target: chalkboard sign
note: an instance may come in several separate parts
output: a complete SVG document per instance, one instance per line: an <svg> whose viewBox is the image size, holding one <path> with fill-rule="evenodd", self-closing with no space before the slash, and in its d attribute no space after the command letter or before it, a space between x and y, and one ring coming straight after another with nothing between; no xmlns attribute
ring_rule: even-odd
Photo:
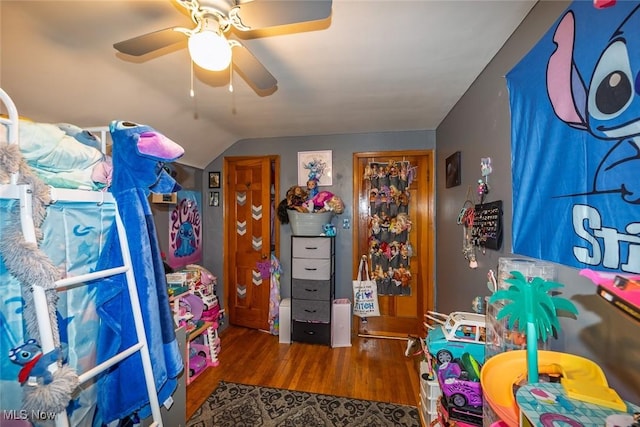
<svg viewBox="0 0 640 427"><path fill-rule="evenodd" d="M471 232L471 241L473 245L488 249L498 250L501 248L503 227L502 214L502 201L496 201L487 203L475 205L473 226Z"/></svg>

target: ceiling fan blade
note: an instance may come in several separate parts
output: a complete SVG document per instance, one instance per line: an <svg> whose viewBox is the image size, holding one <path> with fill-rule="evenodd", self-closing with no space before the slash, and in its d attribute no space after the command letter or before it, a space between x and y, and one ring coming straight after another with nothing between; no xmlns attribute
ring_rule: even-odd
<svg viewBox="0 0 640 427"><path fill-rule="evenodd" d="M185 40L185 33L177 30L177 26L164 29L139 36L113 44L114 48L120 52L128 55L137 56L141 56L154 51L174 44Z"/></svg>
<svg viewBox="0 0 640 427"><path fill-rule="evenodd" d="M233 47L232 59L233 57L233 64L253 88L257 91L264 92L275 88L277 84L277 80L249 50L241 44L239 43Z"/></svg>
<svg viewBox="0 0 640 427"><path fill-rule="evenodd" d="M240 30L247 31L297 23L320 20L328 18L331 14L332 0L292 0L284 1L280 0L268 1L262 1L259 0L240 4L232 8L230 15L235 15L239 22L234 19L231 20L233 25Z"/></svg>

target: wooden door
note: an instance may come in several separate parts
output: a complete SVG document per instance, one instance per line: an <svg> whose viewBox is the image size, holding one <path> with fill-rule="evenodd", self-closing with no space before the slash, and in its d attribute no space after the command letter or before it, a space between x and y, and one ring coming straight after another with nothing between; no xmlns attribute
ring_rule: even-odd
<svg viewBox="0 0 640 427"><path fill-rule="evenodd" d="M354 323L360 335L396 338L406 338L407 334L424 334L423 316L426 311L434 309L433 290L434 212L433 153L429 151L361 152L354 154L354 232L357 239L353 256L354 278L357 274L360 258L365 254L369 261L370 275L378 281L381 316L368 318L364 321L356 316ZM380 217L386 218L386 226L398 211L398 204L389 211L380 212L380 193L402 194L403 203L409 203L400 210L410 221L410 230L401 238L399 234L383 238L379 231ZM391 185L379 183L372 184L372 169L378 170L378 166L387 168L396 167L395 171L409 174L407 181L401 185L402 191L382 189ZM402 252L405 261L392 267L390 257ZM384 201L393 200L395 204L399 198L382 195ZM385 268L381 268L381 259L385 261Z"/></svg>
<svg viewBox="0 0 640 427"><path fill-rule="evenodd" d="M271 252L275 250L277 255L279 229L273 226L275 202L278 198L279 157L275 156L265 157L241 157L225 158L224 165L224 220L225 228L224 257L225 275L224 280L227 297L227 307L230 324L268 331L270 288L269 268L271 261Z"/></svg>

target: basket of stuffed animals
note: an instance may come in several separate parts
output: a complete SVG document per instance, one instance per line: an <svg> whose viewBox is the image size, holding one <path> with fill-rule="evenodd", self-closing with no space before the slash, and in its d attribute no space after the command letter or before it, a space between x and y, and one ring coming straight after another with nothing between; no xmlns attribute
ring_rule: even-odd
<svg viewBox="0 0 640 427"><path fill-rule="evenodd" d="M318 236L324 233L324 225L330 223L334 213L332 211L313 213L304 213L293 210L289 210L287 211L293 235L300 236Z"/></svg>

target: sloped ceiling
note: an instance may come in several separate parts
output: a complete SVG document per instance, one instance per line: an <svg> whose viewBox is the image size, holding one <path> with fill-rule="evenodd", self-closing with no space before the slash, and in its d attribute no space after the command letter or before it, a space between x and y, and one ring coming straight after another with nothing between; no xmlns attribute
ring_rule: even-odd
<svg viewBox="0 0 640 427"><path fill-rule="evenodd" d="M179 162L202 169L233 143L245 138L336 134L404 130L434 130L536 3L531 0L411 0L333 0L332 18L320 22L236 35L279 81L276 92L258 95L236 72L232 77L234 92L228 92L229 72L209 73L194 67L193 82L186 42L139 58L126 57L115 50L112 43L171 26L194 27L189 17L180 6L170 1L0 1L0 85L14 100L21 115L43 122L67 122L82 126L107 125L112 119L129 120L150 125L184 146L187 152ZM189 96L192 83L196 97Z"/></svg>

